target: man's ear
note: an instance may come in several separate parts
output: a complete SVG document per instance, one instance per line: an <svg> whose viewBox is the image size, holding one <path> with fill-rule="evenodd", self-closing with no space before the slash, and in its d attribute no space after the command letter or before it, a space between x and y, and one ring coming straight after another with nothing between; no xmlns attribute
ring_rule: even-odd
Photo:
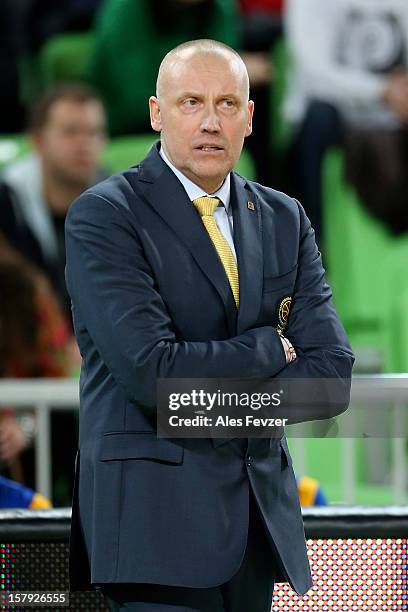
<svg viewBox="0 0 408 612"><path fill-rule="evenodd" d="M149 101L150 119L151 125L154 131L160 132L162 128L160 108L159 100L154 96L150 96Z"/></svg>
<svg viewBox="0 0 408 612"><path fill-rule="evenodd" d="M254 110L254 102L251 100L249 100L248 105L248 116L246 129L245 133L245 137L249 136L252 132L252 121Z"/></svg>

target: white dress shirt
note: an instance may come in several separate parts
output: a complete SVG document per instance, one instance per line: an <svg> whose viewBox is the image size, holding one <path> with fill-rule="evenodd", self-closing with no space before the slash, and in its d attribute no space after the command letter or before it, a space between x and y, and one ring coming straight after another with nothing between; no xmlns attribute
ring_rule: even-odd
<svg viewBox="0 0 408 612"><path fill-rule="evenodd" d="M160 155L182 184L191 202L196 198L205 196L216 197L221 201L214 213L214 218L219 229L228 243L236 261L237 259L233 239L233 219L230 204L230 174L228 174L220 188L215 192L210 194L206 192L187 177L171 163L161 146L160 151Z"/></svg>

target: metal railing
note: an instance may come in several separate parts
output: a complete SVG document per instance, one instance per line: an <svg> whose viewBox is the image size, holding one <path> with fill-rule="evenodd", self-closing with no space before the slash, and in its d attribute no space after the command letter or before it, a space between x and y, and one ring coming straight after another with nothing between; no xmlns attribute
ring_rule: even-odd
<svg viewBox="0 0 408 612"><path fill-rule="evenodd" d="M78 380L70 379L2 379L0 383L0 407L12 406L16 410L35 410L37 425L34 443L36 466L36 490L48 497L52 497L51 476L52 464L50 415L51 411L69 408L79 410L79 399ZM406 438L400 433L404 431L406 412L408 408L408 374L372 376L377 383L372 392L378 396L378 383L381 390L381 396L391 407L389 416L393 425L395 435L391 436L391 464L393 503L400 504L406 502L407 489ZM341 463L342 503L355 504L357 476L356 441L351 435L341 436ZM291 441L296 468L299 473L307 473L306 438L296 435ZM355 402L370 402L375 398L364 386L352 383L351 406ZM356 376L353 380L357 383L365 377Z"/></svg>
<svg viewBox="0 0 408 612"><path fill-rule="evenodd" d="M0 383L0 407L11 406L15 409L22 410L30 409L35 411L37 425L34 442L35 456L35 472L36 490L51 500L52 494L51 475L52 469L51 446L51 436L50 415L51 411L69 408L79 410L79 387L78 380L72 379L2 379Z"/></svg>

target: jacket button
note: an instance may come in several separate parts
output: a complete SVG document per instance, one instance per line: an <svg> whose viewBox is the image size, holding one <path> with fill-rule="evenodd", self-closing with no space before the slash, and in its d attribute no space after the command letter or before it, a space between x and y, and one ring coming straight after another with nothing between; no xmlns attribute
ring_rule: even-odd
<svg viewBox="0 0 408 612"><path fill-rule="evenodd" d="M250 467L252 466L252 462L253 460L252 456L249 455L246 459L246 464L249 468Z"/></svg>

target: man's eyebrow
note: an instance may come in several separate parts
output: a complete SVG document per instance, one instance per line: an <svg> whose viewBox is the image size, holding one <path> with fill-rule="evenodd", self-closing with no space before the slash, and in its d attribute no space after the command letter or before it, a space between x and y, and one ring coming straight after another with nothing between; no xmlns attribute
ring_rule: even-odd
<svg viewBox="0 0 408 612"><path fill-rule="evenodd" d="M198 98L203 97L203 94L202 94L198 92L188 91L184 91L186 92L182 92L178 97L179 99L188 98Z"/></svg>
<svg viewBox="0 0 408 612"><path fill-rule="evenodd" d="M191 98L201 98L205 97L205 94L197 92L191 91L185 91L178 95L178 99ZM227 92L225 93L221 93L216 96L219 99L231 98L235 100L239 100L239 96L235 93L231 93Z"/></svg>

